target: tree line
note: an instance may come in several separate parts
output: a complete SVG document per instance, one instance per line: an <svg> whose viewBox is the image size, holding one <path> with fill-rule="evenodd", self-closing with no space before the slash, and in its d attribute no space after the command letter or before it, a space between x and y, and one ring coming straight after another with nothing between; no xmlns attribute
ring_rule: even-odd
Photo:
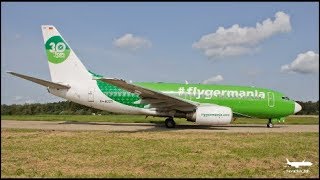
<svg viewBox="0 0 320 180"><path fill-rule="evenodd" d="M1 105L1 115L39 115L43 114L62 115L91 115L92 113L105 115L107 114L111 114L113 113L92 108L82 105L69 101L61 101L57 102L41 104L39 103L29 104L17 104L7 105L5 104ZM306 101L308 102L296 101L302 106L302 110L296 114L303 115L318 115L319 113L319 100L316 102Z"/></svg>
<svg viewBox="0 0 320 180"><path fill-rule="evenodd" d="M43 114L56 115L91 115L92 113L105 115L106 114L110 114L110 112L100 110L89 107L82 105L69 101L60 101L58 102L48 103L42 104L38 103L28 104L23 104L1 105L1 115L39 115Z"/></svg>
<svg viewBox="0 0 320 180"><path fill-rule="evenodd" d="M296 114L301 115L319 115L319 99L317 102L307 101L308 102L297 101L297 103L301 105L302 109L301 111Z"/></svg>

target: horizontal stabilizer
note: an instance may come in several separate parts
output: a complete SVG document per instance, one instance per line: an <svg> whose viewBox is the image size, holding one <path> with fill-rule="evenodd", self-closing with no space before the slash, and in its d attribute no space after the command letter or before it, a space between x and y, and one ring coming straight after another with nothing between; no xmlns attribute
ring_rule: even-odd
<svg viewBox="0 0 320 180"><path fill-rule="evenodd" d="M15 76L28 80L41 85L44 86L52 88L61 89L68 89L71 87L66 85L65 85L44 80L28 76L24 75L9 71L6 72L9 73Z"/></svg>

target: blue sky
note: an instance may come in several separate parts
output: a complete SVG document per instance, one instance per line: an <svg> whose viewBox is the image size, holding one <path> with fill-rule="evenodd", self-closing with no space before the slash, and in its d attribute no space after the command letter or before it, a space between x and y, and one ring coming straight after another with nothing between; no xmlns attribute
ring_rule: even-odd
<svg viewBox="0 0 320 180"><path fill-rule="evenodd" d="M319 99L319 2L284 2L276 3L266 2L262 3L230 2L173 2L169 3L151 2L123 2L119 3L101 2L74 2L62 3L35 2L29 3L17 2L15 3L1 3L1 104L26 103L38 102L42 103L63 100L48 93L43 87L10 75L4 72L8 70L50 80L50 76L40 26L44 24L54 25L89 70L105 76L121 78L134 81L169 82L178 82L201 83L211 79L213 83L219 84L253 86L268 88L282 92L294 100L315 101ZM257 35L249 34L239 39L244 42L238 44L234 41L228 41L217 32L219 27L223 27L228 32L234 24L238 24L231 37L236 40L239 30L246 30L251 28ZM262 31L257 30L256 23L262 24L268 18L276 24L275 14L281 11L280 26L265 25ZM312 60L313 64L304 64L304 59L313 58L308 55L310 51L318 57ZM228 49L235 53L225 52L224 56L217 57L221 49ZM200 40L207 35L211 35L207 43ZM283 65L288 65L286 71L281 70ZM123 44L115 44L122 39ZM133 45L140 47L132 50ZM126 34L132 34L131 40ZM294 65L293 61L302 62ZM284 20L289 17L289 23ZM197 48L193 45L198 43ZM298 54L301 54L299 61Z"/></svg>

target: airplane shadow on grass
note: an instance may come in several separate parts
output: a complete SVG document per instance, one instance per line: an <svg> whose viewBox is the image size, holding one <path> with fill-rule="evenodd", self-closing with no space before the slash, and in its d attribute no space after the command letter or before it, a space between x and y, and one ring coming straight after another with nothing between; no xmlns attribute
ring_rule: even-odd
<svg viewBox="0 0 320 180"><path fill-rule="evenodd" d="M112 126L128 126L135 127L133 126L142 127L140 126L147 127L151 127L147 129L141 129L137 128L137 130L118 130L112 131L112 130L109 132L122 132L129 133L138 132L159 131L169 131L190 130L204 130L221 131L221 132L230 130L230 128L261 128L265 129L266 127L263 125L241 125L235 124L231 125L215 126L204 125L188 124L177 124L175 128L166 128L164 122L154 121L150 121L150 123L124 123L104 122L98 122L100 123L94 122L86 122L70 121L66 121L58 124L76 124L89 125ZM278 126L274 127L272 128L282 128Z"/></svg>

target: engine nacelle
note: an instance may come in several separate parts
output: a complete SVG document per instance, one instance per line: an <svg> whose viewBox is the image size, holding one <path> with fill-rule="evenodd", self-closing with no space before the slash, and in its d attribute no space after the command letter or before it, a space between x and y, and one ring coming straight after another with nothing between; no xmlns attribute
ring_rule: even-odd
<svg viewBox="0 0 320 180"><path fill-rule="evenodd" d="M231 108L223 106L213 105L209 105L207 106L199 106L196 111L196 112L188 114L187 115L187 119L193 121L194 121L198 124L207 125L213 125L226 124L230 124L230 123L232 119L232 113L233 115Z"/></svg>

